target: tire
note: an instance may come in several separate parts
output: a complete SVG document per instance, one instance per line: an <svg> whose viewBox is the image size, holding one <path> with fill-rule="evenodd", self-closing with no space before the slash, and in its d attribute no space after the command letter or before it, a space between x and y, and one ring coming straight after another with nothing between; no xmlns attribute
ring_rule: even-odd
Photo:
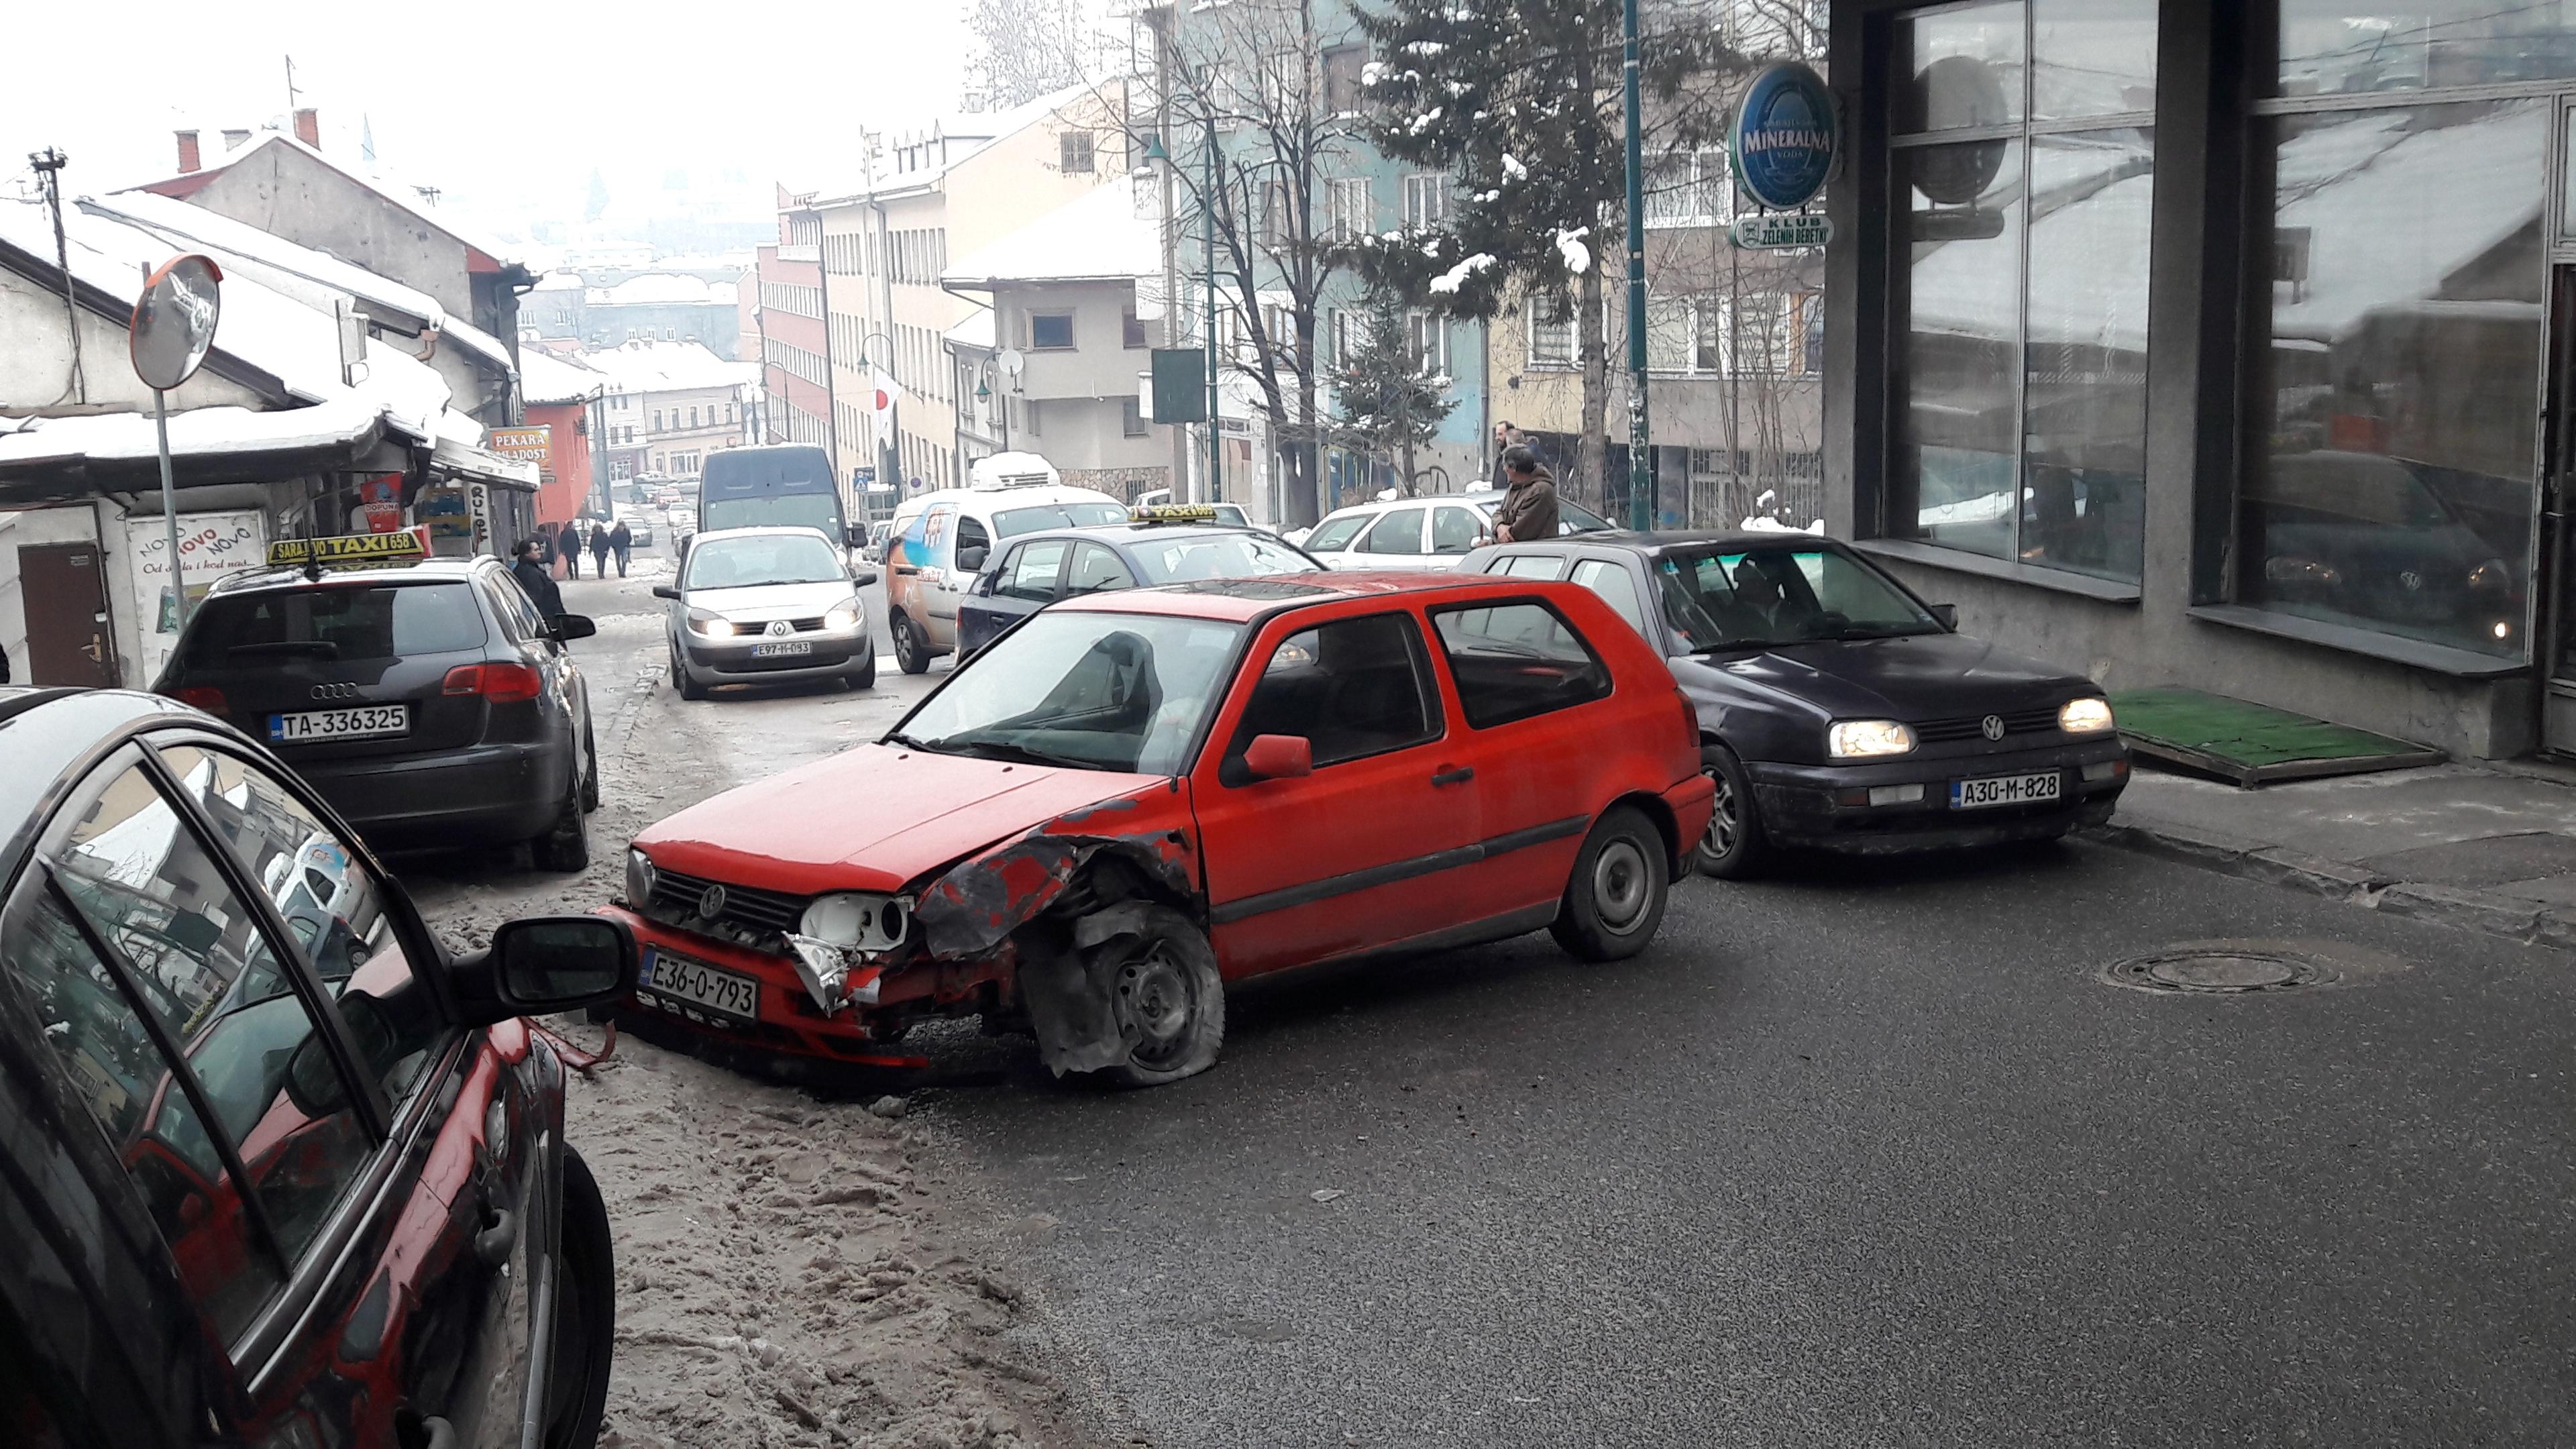
<svg viewBox="0 0 2576 1449"><path fill-rule="evenodd" d="M546 832L530 840L531 862L539 870L571 873L586 870L590 860L586 817L580 806L580 791L577 782L563 801L554 824Z"/></svg>
<svg viewBox="0 0 2576 1449"><path fill-rule="evenodd" d="M842 676L843 680L851 689L871 689L876 681L877 665L875 654L871 649L864 664Z"/></svg>
<svg viewBox="0 0 2576 1449"><path fill-rule="evenodd" d="M601 803L601 786L599 765L592 726L586 719L583 729L583 753L585 764L581 790L581 808L585 813L597 811Z"/></svg>
<svg viewBox="0 0 2576 1449"><path fill-rule="evenodd" d="M561 1225L548 1396L542 1444L548 1449L592 1449L603 1426L605 1397L615 1353L615 1293L613 1233L602 1195L583 1158L567 1145L563 1152Z"/></svg>
<svg viewBox="0 0 2576 1449"><path fill-rule="evenodd" d="M890 624L898 664L903 672L910 675L918 675L926 672L931 661L931 656L907 615L897 612Z"/></svg>
<svg viewBox="0 0 2576 1449"><path fill-rule="evenodd" d="M671 680L682 699L691 701L704 700L708 694L706 687L696 682L688 673L676 643L673 644L670 664Z"/></svg>
<svg viewBox="0 0 2576 1449"><path fill-rule="evenodd" d="M1551 932L1562 947L1584 961L1605 962L1632 957L1652 942L1666 907L1670 874L1665 836L1641 810L1624 804L1607 811L1584 841Z"/></svg>
<svg viewBox="0 0 2576 1449"><path fill-rule="evenodd" d="M1142 928L1100 946L1113 994L1112 1013L1132 1043L1129 1060L1102 1070L1101 1079L1121 1087L1149 1087L1172 1083L1200 1073L1215 1063L1223 1041L1225 1005L1223 986L1213 950L1204 933L1184 915L1167 907L1153 906L1141 912Z"/></svg>
<svg viewBox="0 0 2576 1449"><path fill-rule="evenodd" d="M1774 852L1760 817L1758 803L1741 763L1724 746L1709 744L1702 748L1702 768L1718 788L1710 827L1693 847L1692 859L1699 872L1718 879L1743 880L1759 874L1771 862Z"/></svg>

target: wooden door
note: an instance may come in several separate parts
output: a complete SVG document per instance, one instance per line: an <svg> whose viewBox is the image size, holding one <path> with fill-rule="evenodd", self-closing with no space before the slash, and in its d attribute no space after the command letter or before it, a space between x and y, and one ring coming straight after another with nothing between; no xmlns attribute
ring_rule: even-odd
<svg viewBox="0 0 2576 1449"><path fill-rule="evenodd" d="M121 681L109 620L104 577L105 555L96 543L21 545L18 550L20 590L27 622L30 675L27 684L115 688Z"/></svg>

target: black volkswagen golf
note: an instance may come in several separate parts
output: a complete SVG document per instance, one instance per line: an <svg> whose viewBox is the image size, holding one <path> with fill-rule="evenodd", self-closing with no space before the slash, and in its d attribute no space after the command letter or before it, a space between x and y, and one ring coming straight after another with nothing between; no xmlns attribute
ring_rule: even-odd
<svg viewBox="0 0 2576 1449"><path fill-rule="evenodd" d="M1776 846L1879 852L2050 838L2109 819L2130 769L2108 701L2089 679L1958 633L1949 607L1929 604L1842 543L1803 533L1591 533L1542 544L1493 545L1464 559L1461 571L1568 580L1593 588L1661 651L1699 712L1705 768L1717 785L1717 811L1696 855L1705 872L1730 879L1754 872Z"/></svg>
<svg viewBox="0 0 2576 1449"><path fill-rule="evenodd" d="M509 921L473 955L448 954L348 826L260 746L203 713L139 691L0 690L0 1016L0 1444L48 1449L207 1449L211 1446L520 1446L591 1449L615 1349L613 1243L601 1192L564 1135L565 1058L523 1017L622 999L635 982L636 945L622 925L593 916Z"/></svg>
<svg viewBox="0 0 2576 1449"><path fill-rule="evenodd" d="M528 842L538 868L576 872L588 864L586 816L599 802L598 768L585 681L564 645L596 632L591 620L574 614L543 618L499 560L430 558L351 566L262 568L218 582L194 612L155 690L230 721L267 744L377 847Z"/></svg>

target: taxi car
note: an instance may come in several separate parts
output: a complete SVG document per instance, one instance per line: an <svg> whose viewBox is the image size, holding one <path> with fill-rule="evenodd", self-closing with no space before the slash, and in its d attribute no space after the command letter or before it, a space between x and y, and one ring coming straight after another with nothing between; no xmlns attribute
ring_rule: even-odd
<svg viewBox="0 0 2576 1449"><path fill-rule="evenodd" d="M1838 542L1805 533L1621 532L1488 547L1462 563L1462 571L1516 579L1569 580L1593 590L1662 654L1699 713L1703 765L1717 792L1709 828L1694 852L1705 873L1735 879L1758 871L1778 847L1876 853L2054 838L2108 820L2129 778L2129 760L2108 701L2090 679L1956 632L1953 610L1924 602L1862 555Z"/></svg>
<svg viewBox="0 0 2576 1449"><path fill-rule="evenodd" d="M498 558L429 558L425 539L410 532L272 544L268 566L224 577L198 603L153 689L223 718L260 737L378 848L527 841L538 869L578 871L589 861L587 814L598 807L601 787L586 681L565 645L596 633L592 619L577 615L542 616Z"/></svg>
<svg viewBox="0 0 2576 1449"><path fill-rule="evenodd" d="M1047 1067L1142 1086L1185 1078L1213 1063L1224 1031L1224 983L1284 967L1495 941L1544 928L1584 960L1622 959L1646 948L1710 808L1694 717L1660 657L1591 592L1565 584L1356 572L1205 581L1071 598L1032 617L953 672L879 741L707 800L644 830L630 851L624 899L607 909L645 943L637 1006L686 1027L786 1053L884 1063L887 1044L924 1018L981 1015L988 1029L1026 1027Z"/></svg>
<svg viewBox="0 0 2576 1449"><path fill-rule="evenodd" d="M1320 570L1321 562L1264 531L1225 525L1218 505L1148 505L1133 510L1129 524L1046 531L1009 540L959 601L956 627L960 657L971 654L1024 617L1060 599L1111 590L1214 578L1257 577Z"/></svg>
<svg viewBox="0 0 2576 1449"><path fill-rule="evenodd" d="M609 1220L596 1182L564 1135L565 1059L523 1015L582 1009L630 990L637 957L631 935L596 916L512 920L479 953L450 955L344 821L265 749L205 713L143 692L0 688L0 1065L0 1437L8 1445L188 1449L217 1445L519 1445L585 1449L596 1441L614 1349L615 1286Z"/></svg>

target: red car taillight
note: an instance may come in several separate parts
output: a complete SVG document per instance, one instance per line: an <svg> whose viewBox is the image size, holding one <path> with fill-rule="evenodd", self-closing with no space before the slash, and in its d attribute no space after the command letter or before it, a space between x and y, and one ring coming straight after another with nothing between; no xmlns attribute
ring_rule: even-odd
<svg viewBox="0 0 2576 1449"><path fill-rule="evenodd" d="M443 678L442 694L450 696L479 695L495 703L516 702L536 699L543 691L543 677L537 669L526 664L504 663L487 663L453 667Z"/></svg>
<svg viewBox="0 0 2576 1449"><path fill-rule="evenodd" d="M209 686L190 686L177 690L174 697L180 701L216 716L225 716L229 714L229 702L221 689Z"/></svg>

